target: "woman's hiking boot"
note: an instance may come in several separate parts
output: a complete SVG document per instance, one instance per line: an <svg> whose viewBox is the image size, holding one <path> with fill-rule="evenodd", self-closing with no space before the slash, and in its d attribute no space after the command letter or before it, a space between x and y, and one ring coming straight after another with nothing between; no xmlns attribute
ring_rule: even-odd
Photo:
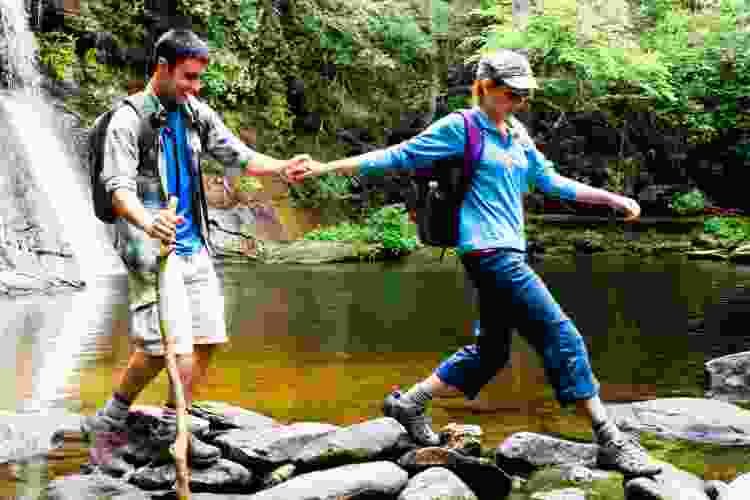
<svg viewBox="0 0 750 500"><path fill-rule="evenodd" d="M662 468L657 464L653 462L647 452L640 444L637 437L629 434L620 433L620 435L613 438L600 440L597 459L598 465L603 468L612 468L621 472L627 477L652 476L661 472Z"/></svg>
<svg viewBox="0 0 750 500"><path fill-rule="evenodd" d="M425 446L438 446L440 443L440 436L433 431L431 427L431 418L425 415L425 406L417 404L403 398L400 391L392 391L385 399L383 405L383 412L385 416L393 418L403 425L406 429L411 437L420 445Z"/></svg>

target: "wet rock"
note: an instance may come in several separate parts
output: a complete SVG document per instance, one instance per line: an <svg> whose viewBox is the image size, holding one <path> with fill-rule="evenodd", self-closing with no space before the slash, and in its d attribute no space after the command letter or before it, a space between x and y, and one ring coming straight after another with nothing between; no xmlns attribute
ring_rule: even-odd
<svg viewBox="0 0 750 500"><path fill-rule="evenodd" d="M700 248L709 249L715 249L721 247L721 243L717 238L707 234L701 233L694 237L691 242L695 246Z"/></svg>
<svg viewBox="0 0 750 500"><path fill-rule="evenodd" d="M296 466L293 464L285 464L266 474L261 480L261 487L264 489L271 488L288 480L296 473Z"/></svg>
<svg viewBox="0 0 750 500"><path fill-rule="evenodd" d="M221 458L216 464L204 469L190 468L190 490L198 492L234 492L249 491L253 478L252 474L248 469L237 463ZM137 470L129 476L128 481L134 485L144 490L163 490L171 488L176 480L176 468L174 463L169 463L158 466L146 466Z"/></svg>
<svg viewBox="0 0 750 500"><path fill-rule="evenodd" d="M563 464L576 463L589 467L595 466L598 448L595 444L578 443L540 434L525 432L519 432L509 437L496 449L495 456L498 466L512 473L526 473L538 467Z"/></svg>
<svg viewBox="0 0 750 500"><path fill-rule="evenodd" d="M483 432L480 426L476 425L466 425L451 423L440 430L441 438L444 447L458 451L471 456L479 457L481 453L481 440Z"/></svg>
<svg viewBox="0 0 750 500"><path fill-rule="evenodd" d="M707 388L706 396L729 402L734 401L750 401L750 355L750 351L745 351L724 356L710 360L705 365Z"/></svg>
<svg viewBox="0 0 750 500"><path fill-rule="evenodd" d="M450 449L438 447L426 447L409 452L398 460L398 464L411 474L419 473L433 467L442 467L448 469L459 477L480 498L504 498L512 490L512 477L494 463L490 459L471 457Z"/></svg>
<svg viewBox="0 0 750 500"><path fill-rule="evenodd" d="M750 445L750 412L732 404L716 400L697 398L663 398L655 400L621 404L608 404L608 411L621 430L638 432L647 431L663 438L682 439L694 442L724 445Z"/></svg>
<svg viewBox="0 0 750 500"><path fill-rule="evenodd" d="M658 462L662 467L662 472L652 478L640 477L624 482L625 500L710 500L704 490L704 481L691 473L679 469L670 464L663 462Z"/></svg>
<svg viewBox="0 0 750 500"><path fill-rule="evenodd" d="M317 439L340 429L340 427L329 424L303 422L280 426L267 427L251 430L233 430L215 438L214 443L220 447L227 458L248 467L258 467L264 469L273 468L291 460L308 444Z"/></svg>
<svg viewBox="0 0 750 500"><path fill-rule="evenodd" d="M277 486L260 492L253 495L252 500L325 500L367 498L378 498L396 495L408 482L408 473L393 463L386 461L376 461L371 463L347 465L326 470L308 473L293 478Z"/></svg>
<svg viewBox="0 0 750 500"><path fill-rule="evenodd" d="M0 463L24 461L37 456L45 455L49 452L62 446L65 436L80 437L81 416L61 411L53 411L51 412L29 413L20 413L0 412Z"/></svg>
<svg viewBox="0 0 750 500"><path fill-rule="evenodd" d="M374 459L384 452L394 447L401 436L407 432L405 428L393 418L384 417L345 427L327 434L309 443L295 455L294 460L300 468L306 470L340 465L344 463L360 462Z"/></svg>
<svg viewBox="0 0 750 500"><path fill-rule="evenodd" d="M432 500L439 499L464 500L477 500L477 497L461 479L448 469L441 467L433 467L412 477L398 496L398 500Z"/></svg>
<svg viewBox="0 0 750 500"><path fill-rule="evenodd" d="M50 481L46 489L47 500L98 500L105 498L112 500L149 500L149 495L143 492L136 487L125 482L102 474L92 474L84 475L74 474Z"/></svg>
<svg viewBox="0 0 750 500"><path fill-rule="evenodd" d="M566 488L564 489L533 493L530 497L533 500L586 500L585 492L578 488Z"/></svg>
<svg viewBox="0 0 750 500"><path fill-rule="evenodd" d="M357 248L354 243L329 241L300 240L287 243L280 242L272 244L266 243L266 253L263 258L265 263L289 263L314 264L349 261L358 259Z"/></svg>
<svg viewBox="0 0 750 500"><path fill-rule="evenodd" d="M278 425L278 422L272 418L240 407L235 406L219 401L201 401L194 402L190 410L191 414L208 421L212 430L241 429L247 430L260 429L273 426Z"/></svg>

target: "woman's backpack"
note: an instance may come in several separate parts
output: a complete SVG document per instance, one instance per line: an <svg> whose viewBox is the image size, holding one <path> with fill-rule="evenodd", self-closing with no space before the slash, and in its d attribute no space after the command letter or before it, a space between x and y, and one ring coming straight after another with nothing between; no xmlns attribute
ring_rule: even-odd
<svg viewBox="0 0 750 500"><path fill-rule="evenodd" d="M412 177L416 192L416 218L419 240L426 245L445 248L457 246L458 241L460 209L474 173L476 163L481 157L484 146L482 131L476 123L475 111L471 110L458 111L463 117L466 133L465 149L462 155L433 162L432 166L416 169Z"/></svg>

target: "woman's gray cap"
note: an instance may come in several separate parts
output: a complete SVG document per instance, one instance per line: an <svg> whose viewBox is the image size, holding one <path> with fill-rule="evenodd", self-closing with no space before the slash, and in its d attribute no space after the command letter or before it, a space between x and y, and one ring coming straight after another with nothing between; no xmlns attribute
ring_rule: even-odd
<svg viewBox="0 0 750 500"><path fill-rule="evenodd" d="M501 82L511 87L521 89L526 89L539 88L535 78L533 77L530 65L527 58L522 55L507 49L502 49L496 51L481 58L477 68L476 79L481 80L486 79Z"/></svg>

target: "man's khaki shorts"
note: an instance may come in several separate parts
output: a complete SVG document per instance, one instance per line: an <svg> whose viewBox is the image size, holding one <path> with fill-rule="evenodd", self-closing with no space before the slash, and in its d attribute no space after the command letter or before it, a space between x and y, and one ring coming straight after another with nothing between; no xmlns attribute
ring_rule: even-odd
<svg viewBox="0 0 750 500"><path fill-rule="evenodd" d="M220 291L219 282L210 256L204 246L200 252L190 256L178 256L183 262L185 286L187 290L192 318L192 331L182 332L175 332L175 353L180 354L189 354L193 352L193 346L197 344L222 344L228 342L224 314L224 301ZM152 303L133 310L130 314L130 337L136 350L157 356L165 355L159 328L159 313L158 304Z"/></svg>

